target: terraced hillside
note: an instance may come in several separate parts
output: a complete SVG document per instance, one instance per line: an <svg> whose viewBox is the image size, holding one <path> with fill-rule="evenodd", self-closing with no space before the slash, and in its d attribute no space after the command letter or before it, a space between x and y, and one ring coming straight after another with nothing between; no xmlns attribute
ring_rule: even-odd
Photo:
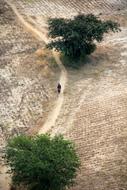
<svg viewBox="0 0 127 190"><path fill-rule="evenodd" d="M66 138L72 139L75 143L81 159L81 169L78 174L76 185L71 190L127 190L127 153L126 149L127 145L127 89L127 25L127 0L93 0L89 1L83 0L78 1L74 0L69 1L65 0L38 0L34 1L20 0L9 0L15 5L22 16L37 29L45 33L46 24L44 22L44 18L58 16L67 17L71 17L79 12L100 14L101 12L103 18L110 18L118 21L121 23L122 31L121 33L106 36L102 44L98 45L98 48L94 54L90 57L85 65L81 69L77 70L68 69L68 83L64 95L64 102L58 118L55 124L50 130L51 135L60 133L64 134ZM20 65L19 69L14 70L13 75L18 72L20 74L25 65L20 64L30 59L32 63L35 58L32 53L26 55L24 50L22 61L17 61L14 68L18 65ZM39 111L42 104L35 99L30 105L36 102ZM32 38L33 45L38 44L40 47L40 43ZM31 123L31 116L28 124L34 127L35 122ZM31 73L30 77L34 78L36 69ZM20 128L18 121L16 124L16 130ZM39 116L44 117L43 112L39 112ZM16 54L17 60L20 60L20 56ZM26 39L31 39L27 33ZM35 85L40 85L39 79ZM25 95L26 100L31 100L30 95L27 99ZM32 92L39 92L34 88ZM21 33L24 33L20 26ZM47 85L51 83L46 81ZM32 82L31 88L34 86ZM7 116L11 116L9 112ZM19 26L16 25L18 28L19 33ZM29 71L25 76L29 74ZM50 84L48 88L50 90ZM26 108L25 103L24 106Z"/></svg>

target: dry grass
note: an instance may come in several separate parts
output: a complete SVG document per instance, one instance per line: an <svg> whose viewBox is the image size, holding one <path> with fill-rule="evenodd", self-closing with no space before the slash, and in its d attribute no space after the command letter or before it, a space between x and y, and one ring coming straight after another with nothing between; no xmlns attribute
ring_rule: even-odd
<svg viewBox="0 0 127 190"><path fill-rule="evenodd" d="M83 66L78 70L69 69L69 81L64 94L65 98L64 103L55 127L53 128L52 133L63 133L68 138L72 139L75 143L80 156L82 165L77 178L77 184L71 189L76 190L127 190L127 153L126 149L127 145L127 93L127 59L126 55L127 49L126 40L127 32L126 30L120 33L122 34L113 35L106 39L102 45L98 47L97 51L92 55L89 63ZM105 15L104 18L111 18L121 23L121 26L127 27L126 14L122 11L117 11L120 6L121 10L126 8L126 0L116 1L103 0L81 1L83 0L77 1L72 0L48 1L43 0L34 1L32 5L23 0L21 1L18 0L13 2L15 2L21 12L36 18L37 25L41 28L41 16L58 16L71 17L79 12L99 14L101 12ZM31 63L24 65L25 71L23 70L22 63L18 73L23 73L19 76L29 77L32 76L32 81L38 76L52 76L50 71L53 70L48 66L53 63L50 51L40 49L34 55L34 70L31 69ZM46 107L43 101L38 103L37 99L41 97L41 91L45 92L44 95L47 95L47 91L41 82L42 78L40 77L34 85L40 84L40 86L29 91L29 95L25 96L25 101L29 100L28 104L30 108L36 102L38 112L42 108L42 105ZM46 118L47 118L48 110L52 108L52 104L44 115L38 119L37 126L41 126ZM27 121L31 115L22 114L24 121ZM41 113L36 113L34 108L32 112L40 116ZM37 94L33 95L33 92L40 92ZM49 87L46 86L50 95ZM29 123L33 126L36 123ZM55 6L58 2L59 6ZM123 15L119 16L121 12ZM31 70L31 76L29 73ZM34 130L32 132L37 133Z"/></svg>

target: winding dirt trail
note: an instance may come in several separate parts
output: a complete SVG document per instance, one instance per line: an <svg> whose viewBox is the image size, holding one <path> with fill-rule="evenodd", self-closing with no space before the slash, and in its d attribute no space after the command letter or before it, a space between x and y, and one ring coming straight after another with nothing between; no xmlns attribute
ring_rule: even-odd
<svg viewBox="0 0 127 190"><path fill-rule="evenodd" d="M53 55L55 59L55 60L59 67L61 71L61 73L59 81L61 83L62 87L62 92L57 99L55 103L53 108L49 114L47 119L45 123L40 127L39 128L39 134L42 134L48 132L55 124L57 118L58 118L61 108L63 104L64 98L64 92L63 94L67 81L67 74L66 70L61 61L58 54L54 51L53 50ZM5 0L6 3L10 6L20 22L27 30L27 31L31 32L33 36L37 38L39 40L41 40L47 44L49 41L46 35L45 29L41 31L39 29L35 28L30 24L26 21L25 20L22 15L18 12L18 10L14 4ZM10 190L10 186L11 180L10 176L6 173L7 169L6 166L2 166L0 169L1 171L0 188L0 190Z"/></svg>
<svg viewBox="0 0 127 190"><path fill-rule="evenodd" d="M56 52L53 51L53 54L55 59L61 70L61 75L59 80L62 86L62 92L59 96L55 103L55 105L53 109L50 114L49 114L47 119L43 126L41 128L39 132L39 134L45 133L49 131L49 129L50 131L52 127L54 127L57 117L58 117L63 104L64 98L64 92L63 94L65 87L65 86L67 82L67 73L64 67L61 62L59 57L56 53Z"/></svg>
<svg viewBox="0 0 127 190"><path fill-rule="evenodd" d="M54 51L53 52L53 53L55 60L59 67L61 71L61 73L59 81L61 83L62 87L62 92L56 101L53 110L49 114L47 119L43 126L40 128L39 133L40 134L48 132L55 124L56 120L59 115L61 108L63 104L64 98L64 93L65 86L67 82L67 72L60 59L58 54ZM49 41L49 40L46 36L45 29L44 31L40 31L36 28L35 28L30 24L26 21L25 20L21 14L20 14L15 5L10 2L6 1L6 2L12 9L16 16L17 16L19 20L26 29L30 32L38 39L43 41L47 44Z"/></svg>

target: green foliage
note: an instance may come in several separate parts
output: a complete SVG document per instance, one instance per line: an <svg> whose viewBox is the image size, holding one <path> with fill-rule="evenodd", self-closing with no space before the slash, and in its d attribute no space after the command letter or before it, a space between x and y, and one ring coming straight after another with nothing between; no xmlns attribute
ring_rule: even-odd
<svg viewBox="0 0 127 190"><path fill-rule="evenodd" d="M71 68L74 69L78 70L79 69L86 64L84 63L88 63L89 58L87 57L89 56L85 56L81 55L78 60L64 55L65 54L61 54L60 58L65 67L66 67L66 66Z"/></svg>
<svg viewBox="0 0 127 190"><path fill-rule="evenodd" d="M16 137L9 141L6 150L6 156L7 162L10 166L13 177L13 184L17 185L21 185L31 190L63 190L67 187L71 186L74 182L74 178L76 177L76 172L79 165L79 160L74 148L74 146L69 140L64 140L62 136L56 136L52 138L48 135L43 135L39 136L33 137L21 136Z"/></svg>
<svg viewBox="0 0 127 190"><path fill-rule="evenodd" d="M46 46L50 49L56 48L55 49L55 50L63 52L65 55L71 57L75 59L80 57L83 53L83 55L88 55L95 51L96 47L95 42L99 42L103 41L104 33L108 33L109 31L116 32L120 31L118 23L114 22L110 20L106 21L102 21L92 14L85 15L81 14L78 15L73 18L75 19L69 19L57 18L49 19L49 37L53 38L53 40Z"/></svg>

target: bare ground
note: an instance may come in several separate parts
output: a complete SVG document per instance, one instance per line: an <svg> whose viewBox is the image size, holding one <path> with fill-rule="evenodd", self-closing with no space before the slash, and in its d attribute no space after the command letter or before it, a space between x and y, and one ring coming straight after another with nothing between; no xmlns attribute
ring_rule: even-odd
<svg viewBox="0 0 127 190"><path fill-rule="evenodd" d="M0 24L1 28L0 35L0 75L0 119L1 117L0 126L0 156L0 189L3 190L8 189L9 187L10 180L5 172L7 169L2 159L4 147L7 139L13 136L18 134L25 133L29 128L34 128L38 119L44 122L48 112L54 104L56 91L55 93L56 84L59 78L60 69L58 67L55 63L55 61L51 52L45 52L41 50L44 46L44 41L40 40L36 40L31 34L27 32L25 28L21 26L20 22L16 18L13 12L5 2L1 2L0 7Z"/></svg>
<svg viewBox="0 0 127 190"><path fill-rule="evenodd" d="M64 100L64 96L63 94L65 87L65 86L67 82L67 74L66 70L61 61L59 57L59 54L53 51L53 55L55 60L61 71L61 73L59 81L61 83L62 87L62 92L55 102L54 104L54 108L49 115L45 123L41 126L41 121L39 121L39 125L36 126L34 130L34 131L38 129L38 128L40 129L39 134L45 133L52 127L50 126L54 126L57 118L59 114L61 108ZM33 26L26 21L25 20L22 15L21 15L16 7L13 3L7 2L7 4L11 7L13 11L16 15L19 20L25 28L33 34L37 39L41 39L43 41L47 44L49 41L49 39L47 37L47 31L43 29L42 31L38 29L34 26ZM33 130L30 129L29 133L32 134L33 134ZM31 19L33 25L33 20L31 17Z"/></svg>
<svg viewBox="0 0 127 190"><path fill-rule="evenodd" d="M126 114L127 110L127 89L126 91L127 83L127 44L126 46L127 39L126 10L117 11L118 7L114 5L112 11L116 10L115 15L111 15L111 18L119 20L122 25L122 32L115 35L106 36L105 41L100 45L95 53L90 58L87 64L86 64L79 70L68 69L68 76L69 78L67 86L64 93L64 105L60 111L60 114L52 128L49 130L52 135L60 133L64 134L66 138L72 139L75 143L76 147L81 159L81 169L78 174L77 183L72 189L75 190L127 190L127 185L126 181L127 177L127 154L126 150L127 144L127 118ZM41 27L41 13L38 14L37 9L39 0L35 2L34 9L32 3L30 12L34 11L34 17L37 12L36 22L36 26ZM27 2L25 5L18 1L18 5L22 7L21 11L27 8ZM107 2L111 4L106 0L103 5L105 5L103 11L107 12ZM119 1L122 9L122 2L125 10L126 6L126 1ZM50 14L52 14L54 10L50 10ZM116 3L116 1L111 1L111 3ZM91 7L96 5L94 4L89 6ZM65 0L64 3L68 3ZM71 8L67 9L70 11Z"/></svg>

